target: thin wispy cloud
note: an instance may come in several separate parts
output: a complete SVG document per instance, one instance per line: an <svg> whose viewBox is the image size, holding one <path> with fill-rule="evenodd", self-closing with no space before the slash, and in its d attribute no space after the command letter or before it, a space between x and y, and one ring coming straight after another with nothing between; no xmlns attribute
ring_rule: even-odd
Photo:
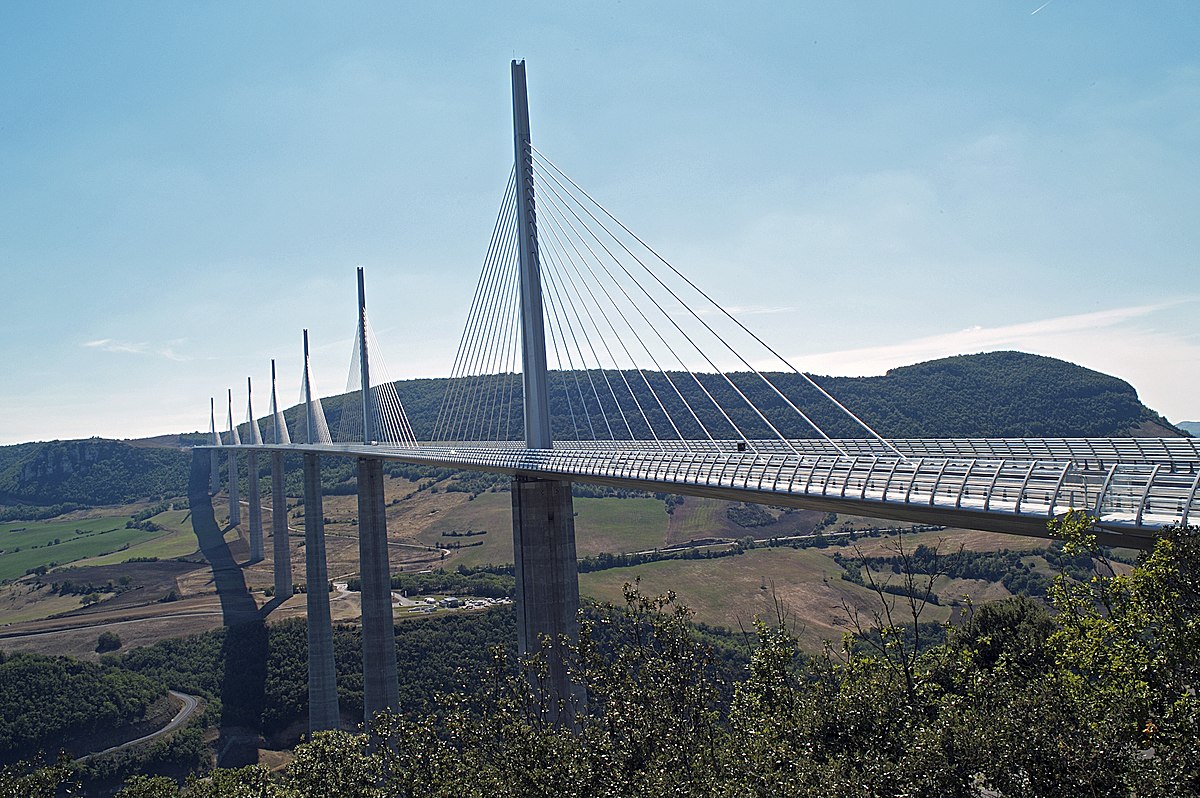
<svg viewBox="0 0 1200 798"><path fill-rule="evenodd" d="M1200 381L1189 364L1200 362L1200 339L1163 329L1152 323L1155 314L1200 301L1200 297L1189 297L1162 303L1126 307L992 327L978 326L886 345L796 356L790 359L796 367L811 373L845 376L877 376L893 368L950 356L1011 349L1059 358L1114 375L1131 382L1148 405L1179 421L1200 414L1200 402L1182 403L1166 398L1180 396L1180 387L1190 388L1181 395L1200 396Z"/></svg>
<svg viewBox="0 0 1200 798"><path fill-rule="evenodd" d="M799 309L794 306L764 306L752 305L742 306L734 305L723 308L727 312L736 317L754 315L767 315L793 312ZM725 315L720 311L710 307L698 309L694 312L701 316Z"/></svg>
<svg viewBox="0 0 1200 798"><path fill-rule="evenodd" d="M177 353L171 344L156 346L146 342L131 342L105 338L84 342L83 347L107 352L157 356L170 360L181 362L190 360L192 358Z"/></svg>

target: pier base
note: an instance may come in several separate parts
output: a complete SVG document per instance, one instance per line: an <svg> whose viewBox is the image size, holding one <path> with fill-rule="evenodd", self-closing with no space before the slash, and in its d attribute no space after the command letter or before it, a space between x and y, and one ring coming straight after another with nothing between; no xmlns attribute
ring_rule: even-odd
<svg viewBox="0 0 1200 798"><path fill-rule="evenodd" d="M548 666L548 687L551 710L556 720L570 723L586 698L580 688L571 682L568 675L566 644L577 640L579 601L573 506L570 482L516 476L511 483L512 494L517 626L519 650L523 655L541 652Z"/></svg>
<svg viewBox="0 0 1200 798"><path fill-rule="evenodd" d="M362 621L362 647L364 682L364 721L369 725L377 713L385 709L396 710L399 705L395 637L385 510L383 462L376 458L358 458L358 512Z"/></svg>

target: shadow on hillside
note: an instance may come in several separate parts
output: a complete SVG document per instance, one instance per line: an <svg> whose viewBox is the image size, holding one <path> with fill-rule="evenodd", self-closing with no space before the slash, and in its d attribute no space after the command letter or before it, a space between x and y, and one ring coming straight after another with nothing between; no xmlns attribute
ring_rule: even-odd
<svg viewBox="0 0 1200 798"><path fill-rule="evenodd" d="M210 564L221 607L226 632L222 646L223 670L221 684L221 739L218 743L219 763L224 767L252 762L253 739L235 727L258 728L263 707L268 653L267 631L258 607L247 587L243 573L225 541L223 532L217 523L208 490L210 474L210 458L207 451L194 450L189 484L189 499L193 529L202 552Z"/></svg>
<svg viewBox="0 0 1200 798"><path fill-rule="evenodd" d="M200 550L210 564L223 615L224 625L228 627L259 620L258 606L248 590L241 568L230 551L222 530L217 523L208 489L210 470L210 454L204 450L194 450L189 483L189 500L193 530L197 538Z"/></svg>

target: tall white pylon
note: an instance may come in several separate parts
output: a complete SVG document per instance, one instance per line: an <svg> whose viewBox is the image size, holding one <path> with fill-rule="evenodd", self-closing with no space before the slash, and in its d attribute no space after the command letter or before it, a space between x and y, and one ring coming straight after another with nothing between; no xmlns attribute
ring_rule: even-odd
<svg viewBox="0 0 1200 798"><path fill-rule="evenodd" d="M249 427L249 443L253 445L263 445L263 440L259 426L255 418L252 407L251 386L251 378L247 377L247 416Z"/></svg>
<svg viewBox="0 0 1200 798"><path fill-rule="evenodd" d="M312 391L311 368L309 350L308 332L306 328L303 332L304 366L302 381L305 427L305 443L312 444L328 444L332 442L328 427L319 398L315 397Z"/></svg>
<svg viewBox="0 0 1200 798"><path fill-rule="evenodd" d="M283 414L278 405L276 383L276 367L275 360L271 359L271 408L273 444L290 444L291 440Z"/></svg>

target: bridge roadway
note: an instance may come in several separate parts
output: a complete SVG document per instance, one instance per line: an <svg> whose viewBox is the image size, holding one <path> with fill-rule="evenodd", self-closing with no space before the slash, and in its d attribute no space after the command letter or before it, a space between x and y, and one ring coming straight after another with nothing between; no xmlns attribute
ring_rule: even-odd
<svg viewBox="0 0 1200 798"><path fill-rule="evenodd" d="M553 449L529 449L519 442L428 443L415 446L352 443L224 446L219 448L264 449L376 458L424 465L590 483L990 531L1046 537L1046 520L1073 508L1087 511L1098 519L1095 530L1104 544L1149 548L1160 527L1200 517L1196 507L1200 485L1200 447L1194 439L1063 439L891 440L904 458L874 440L792 441L556 442Z"/></svg>

